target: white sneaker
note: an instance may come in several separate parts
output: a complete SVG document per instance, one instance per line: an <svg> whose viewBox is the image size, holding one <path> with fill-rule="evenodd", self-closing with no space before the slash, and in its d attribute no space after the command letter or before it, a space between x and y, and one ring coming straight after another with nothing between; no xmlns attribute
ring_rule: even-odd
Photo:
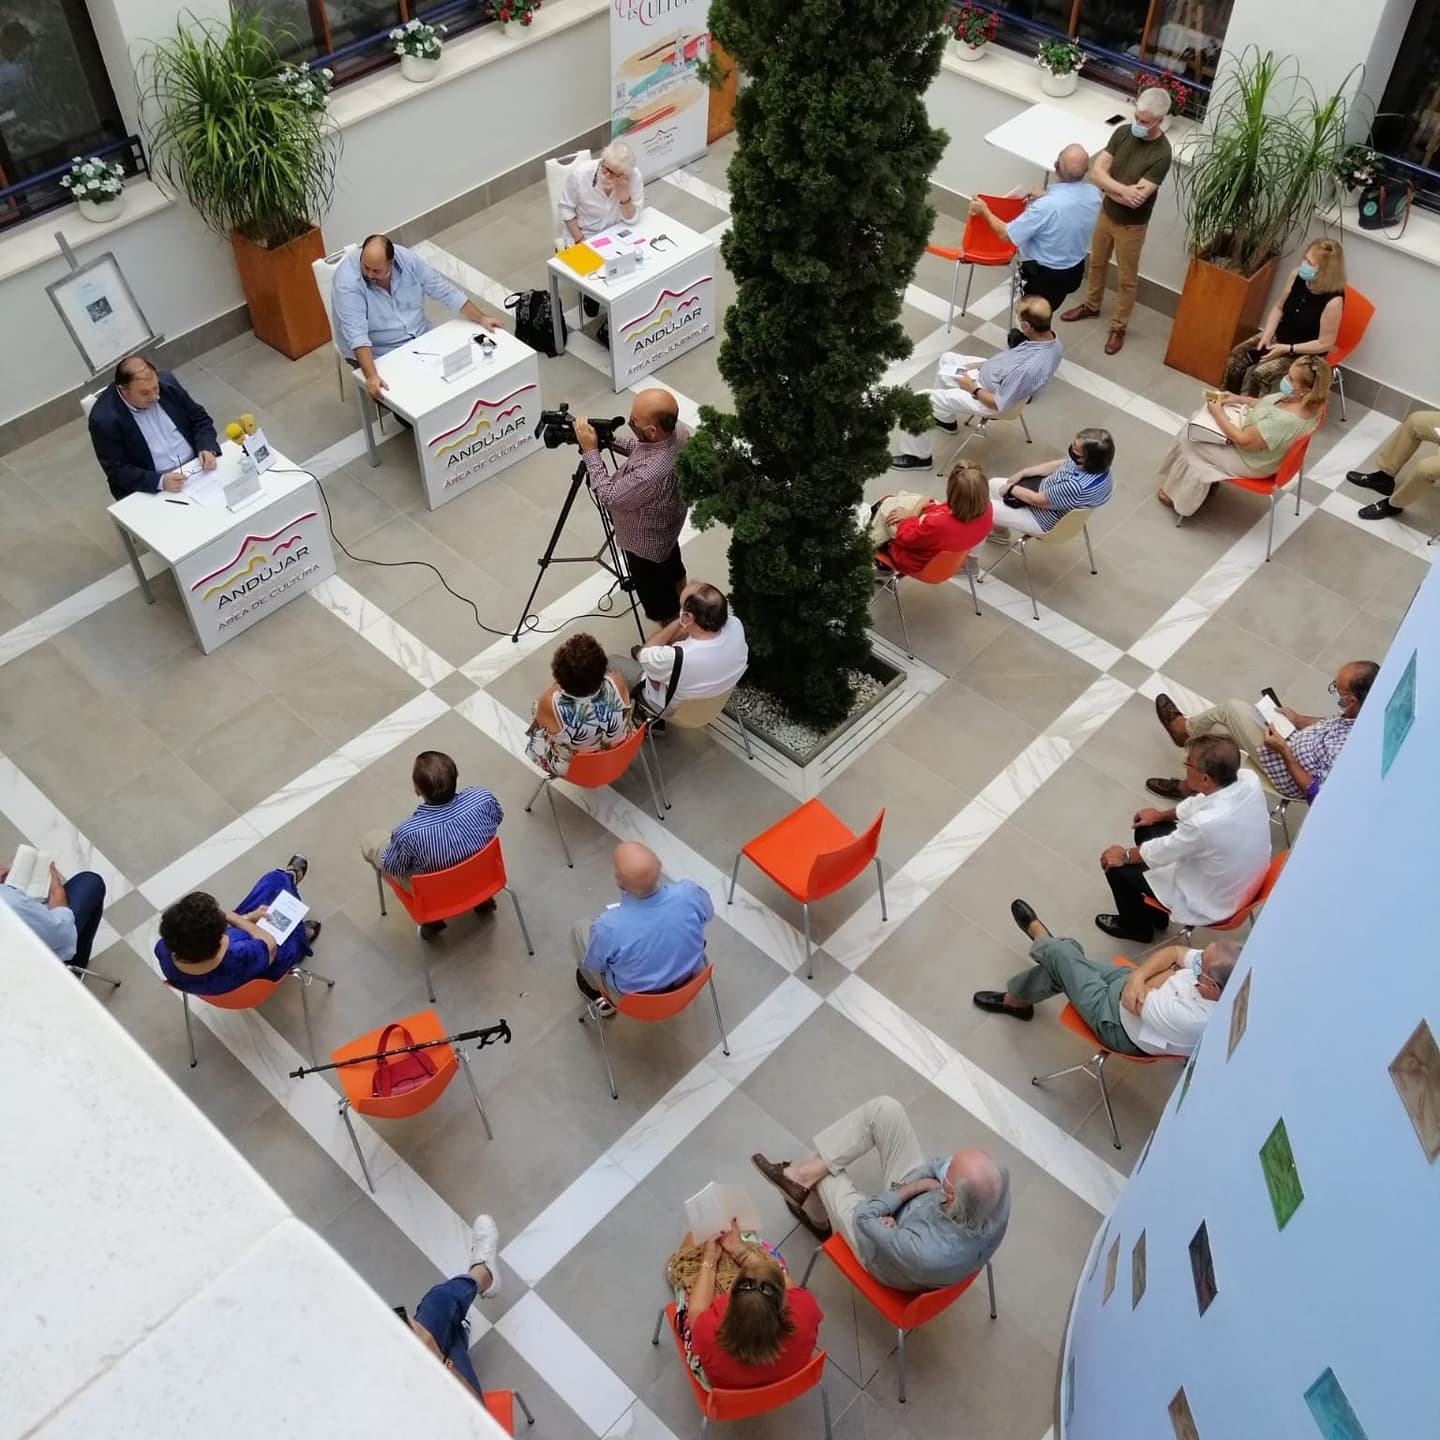
<svg viewBox="0 0 1440 1440"><path fill-rule="evenodd" d="M494 1298L501 1290L501 1277L498 1265L499 1236L496 1222L489 1214L481 1214L475 1218L469 1259L471 1267L482 1264L487 1267L492 1278L489 1288L480 1292L480 1298Z"/></svg>

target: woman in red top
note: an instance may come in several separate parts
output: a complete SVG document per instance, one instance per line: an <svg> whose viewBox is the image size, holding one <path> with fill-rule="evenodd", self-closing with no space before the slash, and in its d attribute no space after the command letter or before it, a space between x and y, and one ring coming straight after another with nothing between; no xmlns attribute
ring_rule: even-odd
<svg viewBox="0 0 1440 1440"><path fill-rule="evenodd" d="M699 1277L686 1296L685 1323L691 1356L701 1365L707 1385L724 1389L752 1388L774 1383L800 1371L814 1355L822 1312L811 1293L791 1284L787 1272L764 1250L746 1245L733 1223L728 1232L704 1246ZM740 1270L729 1295L714 1295L716 1266L722 1248L739 1262Z"/></svg>
<svg viewBox="0 0 1440 1440"><path fill-rule="evenodd" d="M885 496L875 508L871 532L879 550L901 574L916 575L941 552L966 552L981 542L992 529L993 519L988 482L983 470L975 462L962 458L956 460L948 476L945 503L917 496Z"/></svg>

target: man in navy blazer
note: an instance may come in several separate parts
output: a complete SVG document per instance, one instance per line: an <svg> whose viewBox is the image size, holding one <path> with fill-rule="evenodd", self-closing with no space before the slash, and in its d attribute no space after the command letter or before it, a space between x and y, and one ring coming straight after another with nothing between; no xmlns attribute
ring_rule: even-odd
<svg viewBox="0 0 1440 1440"><path fill-rule="evenodd" d="M159 371L143 356L132 356L119 363L113 383L98 397L89 415L89 431L95 452L116 500L135 492L179 491L185 481L180 468L198 456L204 469L215 469L220 448L212 419L170 372Z"/></svg>

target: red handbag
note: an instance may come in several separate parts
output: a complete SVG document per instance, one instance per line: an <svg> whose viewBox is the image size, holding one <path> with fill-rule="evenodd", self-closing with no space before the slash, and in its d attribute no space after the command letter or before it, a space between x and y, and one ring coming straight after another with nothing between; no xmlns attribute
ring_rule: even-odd
<svg viewBox="0 0 1440 1440"><path fill-rule="evenodd" d="M419 1087L437 1073L437 1066L425 1050L420 1050L390 1058L382 1055L376 1062L372 1083L372 1096L387 1097L406 1093ZM408 1046L414 1044L413 1037L403 1025L392 1021L380 1035L378 1050L383 1052L389 1048L391 1034L398 1031L401 1045Z"/></svg>

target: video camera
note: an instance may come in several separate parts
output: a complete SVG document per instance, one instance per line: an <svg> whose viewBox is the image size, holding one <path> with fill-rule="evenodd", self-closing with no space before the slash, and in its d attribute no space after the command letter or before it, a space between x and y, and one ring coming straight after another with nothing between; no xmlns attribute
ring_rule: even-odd
<svg viewBox="0 0 1440 1440"><path fill-rule="evenodd" d="M557 410L545 410L541 412L535 430L535 437L541 440L546 448L554 449L565 443L578 445L575 429L575 417L570 413L568 402L562 402ZM587 417L596 434L598 444L605 447L613 443L615 432L627 422L618 416L608 420Z"/></svg>

